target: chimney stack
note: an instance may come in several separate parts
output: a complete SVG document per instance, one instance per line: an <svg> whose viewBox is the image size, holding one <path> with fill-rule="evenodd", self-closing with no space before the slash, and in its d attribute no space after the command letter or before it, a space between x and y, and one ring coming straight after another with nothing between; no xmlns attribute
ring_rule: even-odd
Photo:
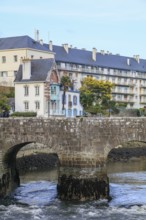
<svg viewBox="0 0 146 220"><path fill-rule="evenodd" d="M127 65L130 65L130 58L127 58Z"/></svg>
<svg viewBox="0 0 146 220"><path fill-rule="evenodd" d="M140 62L140 56L138 55L134 55L133 57L139 64Z"/></svg>
<svg viewBox="0 0 146 220"><path fill-rule="evenodd" d="M35 41L39 42L39 30L35 30Z"/></svg>
<svg viewBox="0 0 146 220"><path fill-rule="evenodd" d="M92 50L92 57L93 61L96 61L96 54L97 50L98 49L94 48Z"/></svg>
<svg viewBox="0 0 146 220"><path fill-rule="evenodd" d="M31 75L31 60L27 58L26 58L22 60L22 75L23 79L30 79Z"/></svg>
<svg viewBox="0 0 146 220"><path fill-rule="evenodd" d="M44 40L40 39L40 44L43 45L43 41Z"/></svg>
<svg viewBox="0 0 146 220"><path fill-rule="evenodd" d="M53 51L53 45L52 41L49 41L49 50L52 51Z"/></svg>
<svg viewBox="0 0 146 220"><path fill-rule="evenodd" d="M63 44L63 46L67 54L69 51L69 49L68 44Z"/></svg>

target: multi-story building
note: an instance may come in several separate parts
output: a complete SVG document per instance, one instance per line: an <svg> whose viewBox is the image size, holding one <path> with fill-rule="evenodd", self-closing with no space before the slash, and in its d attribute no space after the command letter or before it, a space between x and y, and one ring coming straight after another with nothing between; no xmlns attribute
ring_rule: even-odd
<svg viewBox="0 0 146 220"><path fill-rule="evenodd" d="M92 51L88 51L84 49L78 49L68 45L69 44L64 44L60 46L53 45L51 41L47 44L43 44L43 42L38 40L39 39L34 40L27 36L18 37L6 38L0 39L0 85L12 85L16 73L21 62L21 58L37 59L40 58L51 58L55 57L60 77L65 73L69 75L72 80L74 84L74 90L78 91L81 84L82 78L89 76L95 77L96 79L107 80L114 83L115 87L113 88L112 95L113 100L118 102L127 103L127 108L138 108L146 106L146 60L142 59L137 55L132 57L120 56L119 54L115 55L108 52L101 50L99 53L94 47Z"/></svg>
<svg viewBox="0 0 146 220"><path fill-rule="evenodd" d="M0 38L0 85L7 86L14 86L14 80L18 70L20 64L22 59L37 59L54 58L54 53L45 47L44 46L42 41L33 40L33 39L28 36L24 36L20 37L14 37L4 38Z"/></svg>
<svg viewBox="0 0 146 220"><path fill-rule="evenodd" d="M81 85L81 80L85 77L91 76L101 80L107 80L111 82L115 85L112 92L112 99L118 102L127 104L127 108L138 108L146 106L146 60L140 59L138 55L133 57L128 57L117 55L112 55L111 53L102 51L98 52L94 47L92 51L88 51L84 49L79 49L70 47L66 44L62 46L53 46L51 41L50 43L52 50L55 54L55 58L60 74L63 74L65 71L71 77L74 82L75 89L78 90Z"/></svg>

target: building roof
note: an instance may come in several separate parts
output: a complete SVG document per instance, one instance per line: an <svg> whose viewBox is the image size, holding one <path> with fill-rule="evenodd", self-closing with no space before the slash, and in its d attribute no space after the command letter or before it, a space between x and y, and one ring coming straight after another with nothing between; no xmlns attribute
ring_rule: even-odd
<svg viewBox="0 0 146 220"><path fill-rule="evenodd" d="M26 36L9 37L7 38L0 38L0 50L16 49L23 48L27 48L39 50L46 51L46 52L48 51L50 52L48 48L47 48L39 42L38 42L26 35Z"/></svg>
<svg viewBox="0 0 146 220"><path fill-rule="evenodd" d="M45 51L48 52L54 52L55 54L55 58L56 62L72 63L81 65L101 67L125 70L144 72L146 72L146 60L140 58L138 63L135 58L131 57L116 55L104 53L105 54L97 53L96 54L96 61L93 61L92 56L92 51L88 51L83 49L69 48L68 53L65 50L63 46L59 46L53 45L53 51L49 51L49 45L47 44L42 44L26 35L26 36L11 37L5 38L0 38L0 50L16 49L23 48L27 48ZM130 65L127 64L127 59L129 59L129 61Z"/></svg>
<svg viewBox="0 0 146 220"><path fill-rule="evenodd" d="M48 76L48 72L51 70L54 63L55 62L54 59L50 58L52 59L41 59L31 60L31 78L26 80L25 78L25 81L22 77L22 63L19 67L19 69L14 82L27 82L40 81L38 82L42 81L42 82L46 81L46 80Z"/></svg>
<svg viewBox="0 0 146 220"><path fill-rule="evenodd" d="M56 62L74 63L77 64L81 65L94 66L117 69L126 70L128 71L129 70L135 71L146 72L146 60L142 59L139 59L139 64L138 61L133 57L129 57L118 55L109 54L105 53L103 54L98 52L97 54L96 52L96 60L95 62L92 58L92 51L88 51L83 49L69 48L68 53L67 53L63 47L64 46L57 46L53 45L53 52L55 52L55 58ZM127 59L129 59L129 61L130 65L127 64Z"/></svg>

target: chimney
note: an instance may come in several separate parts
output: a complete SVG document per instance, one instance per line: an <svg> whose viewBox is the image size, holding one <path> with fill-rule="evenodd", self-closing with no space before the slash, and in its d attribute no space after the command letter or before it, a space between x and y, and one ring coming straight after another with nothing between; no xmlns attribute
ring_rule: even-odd
<svg viewBox="0 0 146 220"><path fill-rule="evenodd" d="M43 45L43 41L44 40L40 39L40 44Z"/></svg>
<svg viewBox="0 0 146 220"><path fill-rule="evenodd" d="M99 52L103 55L106 53L104 52L106 51L102 50Z"/></svg>
<svg viewBox="0 0 146 220"><path fill-rule="evenodd" d="M39 30L35 30L35 39L38 43L39 41Z"/></svg>
<svg viewBox="0 0 146 220"><path fill-rule="evenodd" d="M136 55L136 59L139 64L140 62L140 56L138 55Z"/></svg>
<svg viewBox="0 0 146 220"><path fill-rule="evenodd" d="M63 44L63 46L67 54L69 51L69 49L68 44Z"/></svg>
<svg viewBox="0 0 146 220"><path fill-rule="evenodd" d="M52 51L53 51L53 45L52 41L49 41L49 50Z"/></svg>
<svg viewBox="0 0 146 220"><path fill-rule="evenodd" d="M96 54L97 50L98 49L94 48L92 50L92 57L93 61L96 61Z"/></svg>
<svg viewBox="0 0 146 220"><path fill-rule="evenodd" d="M130 58L127 58L127 65L130 65Z"/></svg>
<svg viewBox="0 0 146 220"><path fill-rule="evenodd" d="M29 59L23 59L22 62L22 78L25 79L30 79L31 75L31 60Z"/></svg>
<svg viewBox="0 0 146 220"><path fill-rule="evenodd" d="M138 55L134 55L133 57L139 64L140 62L140 56Z"/></svg>

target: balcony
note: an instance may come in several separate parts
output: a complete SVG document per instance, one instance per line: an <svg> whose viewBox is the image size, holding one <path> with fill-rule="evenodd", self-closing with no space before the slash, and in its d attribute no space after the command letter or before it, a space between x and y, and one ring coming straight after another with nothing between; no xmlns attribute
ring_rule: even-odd
<svg viewBox="0 0 146 220"><path fill-rule="evenodd" d="M146 96L146 91L141 91L140 94L140 96Z"/></svg>
<svg viewBox="0 0 146 220"><path fill-rule="evenodd" d="M146 84L140 84L141 89L142 88L146 88Z"/></svg>
<svg viewBox="0 0 146 220"><path fill-rule="evenodd" d="M132 73L134 72L126 72L117 70L115 71L108 72L104 70L100 70L96 69L95 68L91 66L91 68L85 67L71 66L67 65L69 66L62 66L59 64L57 64L57 68L60 70L73 71L75 71L83 73L92 73L97 74L104 75L108 76L107 75L111 76L110 75L121 77L130 78L134 79L132 78L146 79L146 74L141 75L135 74Z"/></svg>
<svg viewBox="0 0 146 220"><path fill-rule="evenodd" d="M133 98L129 98L131 97L124 98L124 96L120 98L116 97L115 97L111 99L117 102L121 102L130 103L134 103L137 101Z"/></svg>
<svg viewBox="0 0 146 220"><path fill-rule="evenodd" d="M123 94L128 94L126 95L130 94L134 95L134 91L129 89L124 91L116 88L112 90L112 93Z"/></svg>

